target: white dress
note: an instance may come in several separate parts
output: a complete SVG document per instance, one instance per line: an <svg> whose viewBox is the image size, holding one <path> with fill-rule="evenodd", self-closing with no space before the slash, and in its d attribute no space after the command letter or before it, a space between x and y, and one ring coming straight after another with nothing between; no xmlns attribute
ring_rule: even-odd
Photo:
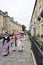
<svg viewBox="0 0 43 65"><path fill-rule="evenodd" d="M23 38L19 39L17 41L18 50L21 50L19 51L24 50Z"/></svg>
<svg viewBox="0 0 43 65"><path fill-rule="evenodd" d="M15 40L11 42L12 44L11 49L12 51L16 50L15 45Z"/></svg>

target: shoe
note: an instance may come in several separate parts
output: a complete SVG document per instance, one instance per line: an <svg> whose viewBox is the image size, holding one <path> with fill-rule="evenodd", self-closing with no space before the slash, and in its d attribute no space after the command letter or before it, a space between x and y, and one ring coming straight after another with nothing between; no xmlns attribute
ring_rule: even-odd
<svg viewBox="0 0 43 65"><path fill-rule="evenodd" d="M11 51L15 51L17 50L13 50Z"/></svg>

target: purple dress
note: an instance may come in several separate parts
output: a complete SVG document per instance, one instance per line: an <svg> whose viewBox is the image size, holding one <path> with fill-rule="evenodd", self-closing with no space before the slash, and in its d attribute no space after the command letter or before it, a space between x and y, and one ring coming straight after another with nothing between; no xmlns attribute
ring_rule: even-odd
<svg viewBox="0 0 43 65"><path fill-rule="evenodd" d="M5 56L9 54L9 43L8 38L4 38L3 43L3 55Z"/></svg>

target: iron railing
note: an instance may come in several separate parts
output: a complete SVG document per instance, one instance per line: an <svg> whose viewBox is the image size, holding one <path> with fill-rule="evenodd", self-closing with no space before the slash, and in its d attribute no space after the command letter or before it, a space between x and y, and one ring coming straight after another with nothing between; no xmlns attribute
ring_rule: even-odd
<svg viewBox="0 0 43 65"><path fill-rule="evenodd" d="M35 43L35 41L31 36L31 40L32 42L31 47L35 57L37 64L38 65L43 65L43 52L38 45L36 41Z"/></svg>

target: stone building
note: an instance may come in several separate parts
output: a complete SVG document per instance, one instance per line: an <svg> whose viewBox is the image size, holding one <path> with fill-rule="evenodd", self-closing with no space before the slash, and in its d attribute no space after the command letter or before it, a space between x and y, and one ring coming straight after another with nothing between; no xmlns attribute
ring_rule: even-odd
<svg viewBox="0 0 43 65"><path fill-rule="evenodd" d="M39 40L43 39L43 0L36 0L35 3L32 15L30 23L30 27L31 35L33 36L37 36L41 39Z"/></svg>
<svg viewBox="0 0 43 65"><path fill-rule="evenodd" d="M0 33L3 33L8 32L9 33L18 32L22 30L22 28L21 24L17 23L19 22L14 21L14 19L12 17L8 16L8 12L4 12L0 10Z"/></svg>

